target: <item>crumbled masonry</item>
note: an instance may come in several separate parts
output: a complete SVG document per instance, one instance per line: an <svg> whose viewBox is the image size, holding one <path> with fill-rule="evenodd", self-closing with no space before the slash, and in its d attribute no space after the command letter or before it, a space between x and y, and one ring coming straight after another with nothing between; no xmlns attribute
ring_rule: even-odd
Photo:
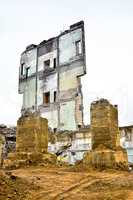
<svg viewBox="0 0 133 200"><path fill-rule="evenodd" d="M4 167L7 168L11 168L23 166L39 164L40 163L55 163L56 161L56 156L47 152L48 144L48 124L47 119L42 118L38 115L32 113L27 116L24 116L20 117L17 123L16 145L16 152L14 153L9 153L8 157L4 162Z"/></svg>
<svg viewBox="0 0 133 200"><path fill-rule="evenodd" d="M84 157L83 162L85 165L95 166L93 167L100 168L113 168L117 169L118 168L126 170L128 169L128 165L127 154L126 150L121 147L120 148L119 139L118 116L118 112L117 107L112 105L105 99L99 99L101 100L92 103L91 106L91 124L92 144L92 149L91 151L86 153Z"/></svg>

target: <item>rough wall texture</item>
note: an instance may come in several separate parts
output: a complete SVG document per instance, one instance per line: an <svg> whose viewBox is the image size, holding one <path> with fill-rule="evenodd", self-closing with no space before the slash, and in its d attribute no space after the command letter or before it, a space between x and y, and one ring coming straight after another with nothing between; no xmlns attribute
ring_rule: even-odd
<svg viewBox="0 0 133 200"><path fill-rule="evenodd" d="M42 118L37 116L37 117L33 115L34 116L22 117L18 120L17 127L16 144L16 151L19 152L37 152L42 153L47 152L48 142L48 130L47 119Z"/></svg>
<svg viewBox="0 0 133 200"><path fill-rule="evenodd" d="M119 133L118 128L118 114L117 107L110 104L107 100L103 99L99 99L101 100L92 103L91 106L91 124L92 144L92 151L86 153L84 157L83 162L85 165L89 165L93 166L97 168L114 168L127 169L128 163L127 154L126 150L123 149L119 146L118 141L118 137Z"/></svg>
<svg viewBox="0 0 133 200"><path fill-rule="evenodd" d="M60 124L60 130L64 130L64 126L66 130L74 130L76 129L75 116L75 101L67 101L69 102L65 102L61 104L60 109L60 117L61 115Z"/></svg>
<svg viewBox="0 0 133 200"><path fill-rule="evenodd" d="M92 166L96 168L111 168L116 169L127 170L128 168L127 156L127 152L125 150L121 149L114 151L110 149L104 149L103 147L100 149L89 152L86 153L83 160L84 165Z"/></svg>
<svg viewBox="0 0 133 200"><path fill-rule="evenodd" d="M0 168L2 166L3 158L3 151L5 140L4 142L4 137L0 135Z"/></svg>
<svg viewBox="0 0 133 200"><path fill-rule="evenodd" d="M3 158L6 159L8 154L8 153L13 152L15 151L16 147L16 127L7 127L6 125L2 124L0 126L0 134L1 142L0 140L1 145L2 145L2 140L4 142L3 144L3 148L2 146L0 148L2 147L3 151Z"/></svg>
<svg viewBox="0 0 133 200"><path fill-rule="evenodd" d="M8 158L4 161L4 167L7 168L11 168L30 165L34 164L45 163L56 163L56 156L52 154L47 153L48 141L48 123L46 119L40 117L35 114L31 114L26 116L22 116L18 121L17 126L16 145L16 151L17 152L8 154Z"/></svg>
<svg viewBox="0 0 133 200"><path fill-rule="evenodd" d="M119 135L118 120L118 112L117 107L110 104L107 100L102 99L99 101L93 102L91 105L91 123L92 141L92 149L98 148L97 147L101 144L102 144L106 147L112 149L116 149L117 143L117 139Z"/></svg>
<svg viewBox="0 0 133 200"><path fill-rule="evenodd" d="M71 25L69 29L62 32L57 36L43 41L37 45L29 45L26 49L21 55L20 65L19 70L19 93L23 94L23 98L22 113L28 110L32 112L36 112L36 108L40 112L41 116L48 119L48 125L53 131L58 130L78 130L79 126L83 126L83 100L81 82L81 76L86 75L85 46L85 40L84 23L85 22L81 21L72 25ZM48 102L44 102L44 98L47 92L49 94L49 98ZM68 118L68 112L70 112L69 119ZM69 111L65 108L70 108Z"/></svg>

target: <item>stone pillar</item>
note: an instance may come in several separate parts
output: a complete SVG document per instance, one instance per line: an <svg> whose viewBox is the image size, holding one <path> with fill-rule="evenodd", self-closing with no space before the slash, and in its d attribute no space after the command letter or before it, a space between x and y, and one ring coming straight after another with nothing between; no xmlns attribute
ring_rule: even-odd
<svg viewBox="0 0 133 200"><path fill-rule="evenodd" d="M104 99L100 99L99 101L96 101L91 104L90 115L91 113L91 122L90 127L91 125L92 143L92 150L89 152L85 154L83 161L84 164L98 168L113 168L128 169L127 153L126 150L122 149L120 146L118 122L118 110L117 106L114 106L110 104L108 100Z"/></svg>
<svg viewBox="0 0 133 200"><path fill-rule="evenodd" d="M16 144L16 151L19 153L23 152L28 153L47 153L48 143L48 124L47 119L41 118L43 117L35 116L34 115L32 116L22 117L18 120L17 125Z"/></svg>
<svg viewBox="0 0 133 200"><path fill-rule="evenodd" d="M35 165L41 163L56 163L56 156L47 152L48 144L48 123L47 119L45 119L35 114L28 114L28 115L20 117L18 121L17 120L17 125L16 144L16 152L14 153L9 153L8 155L8 159L4 161L4 167L7 168L13 168L30 165Z"/></svg>
<svg viewBox="0 0 133 200"><path fill-rule="evenodd" d="M118 145L117 142L117 137L119 136L118 119L118 111L117 106L114 106L110 104L107 100L103 99L100 100L95 102L94 101L91 105L91 111L90 109L91 117L91 124L92 142L92 149L96 149L98 146L102 144L103 145L107 148L113 149L115 150Z"/></svg>

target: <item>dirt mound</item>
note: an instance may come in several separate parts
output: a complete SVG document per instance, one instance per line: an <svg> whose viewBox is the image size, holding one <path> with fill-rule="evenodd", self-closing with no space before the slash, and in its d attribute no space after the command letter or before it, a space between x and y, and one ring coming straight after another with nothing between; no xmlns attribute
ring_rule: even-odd
<svg viewBox="0 0 133 200"><path fill-rule="evenodd" d="M28 191L36 190L36 189L35 185L32 184L23 178L18 177L14 175L10 172L9 171L7 172L0 171L0 200L9 200L7 199L14 200L23 200L27 198L30 196L30 192Z"/></svg>

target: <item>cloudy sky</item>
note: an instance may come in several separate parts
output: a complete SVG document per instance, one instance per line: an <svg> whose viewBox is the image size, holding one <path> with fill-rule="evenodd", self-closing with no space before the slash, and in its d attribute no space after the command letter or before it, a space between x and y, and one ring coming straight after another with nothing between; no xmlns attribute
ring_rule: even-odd
<svg viewBox="0 0 133 200"><path fill-rule="evenodd" d="M84 99L84 113L85 123L89 123L89 114L90 104L92 101L102 97L107 98L114 104L118 104L119 108L119 119L120 125L124 125L133 124L133 92L132 88L133 82L133 1L131 0L52 0L0 0L0 123L15 124L17 119L20 115L22 96L17 94L18 80L18 71L20 55L27 45L33 43L38 44L43 40L58 35L63 30L67 29L72 24L83 19L85 23L86 43L87 75L82 79Z"/></svg>

